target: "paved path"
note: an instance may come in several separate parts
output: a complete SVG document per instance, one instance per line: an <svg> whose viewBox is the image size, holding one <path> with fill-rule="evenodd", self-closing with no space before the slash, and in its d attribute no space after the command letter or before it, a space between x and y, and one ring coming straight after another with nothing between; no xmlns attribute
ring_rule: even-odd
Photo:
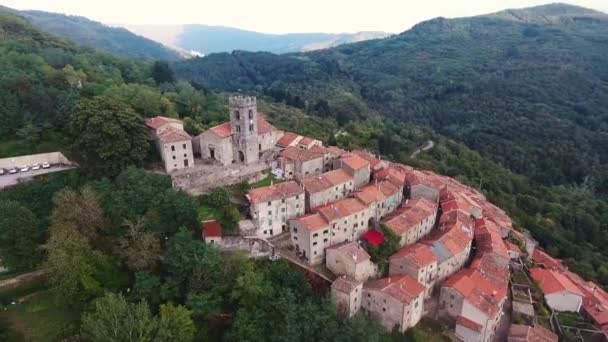
<svg viewBox="0 0 608 342"><path fill-rule="evenodd" d="M435 144L434 141L430 140L425 144L425 145L416 149L410 156L411 159L416 158L419 153L428 151L433 148Z"/></svg>

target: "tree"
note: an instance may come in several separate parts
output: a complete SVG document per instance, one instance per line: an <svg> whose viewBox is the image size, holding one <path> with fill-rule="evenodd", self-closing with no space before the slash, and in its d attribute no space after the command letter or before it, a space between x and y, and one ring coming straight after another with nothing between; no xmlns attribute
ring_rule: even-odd
<svg viewBox="0 0 608 342"><path fill-rule="evenodd" d="M141 219L135 222L127 221L127 233L120 239L119 244L120 249L119 252L125 258L127 266L133 271L141 271L154 269L158 263L161 252L160 242L154 233L146 231L143 220Z"/></svg>
<svg viewBox="0 0 608 342"><path fill-rule="evenodd" d="M194 336L194 325L192 319L192 312L184 307L182 306L176 306L170 303L168 304L164 304L160 306L160 316L158 320L158 325L155 340L160 342L169 341L192 341Z"/></svg>
<svg viewBox="0 0 608 342"><path fill-rule="evenodd" d="M151 314L147 303L143 301L136 304L128 303L124 297L120 294L109 293L94 302L92 310L85 313L82 318L82 333L84 338L91 341L96 342L129 341L152 341L155 331L157 323Z"/></svg>
<svg viewBox="0 0 608 342"><path fill-rule="evenodd" d="M40 260L41 254L38 245L42 235L41 226L34 214L29 210L16 201L0 201L0 253L4 265L11 269L29 269L35 267Z"/></svg>
<svg viewBox="0 0 608 342"><path fill-rule="evenodd" d="M173 71L170 67L167 61L156 61L152 67L152 76L157 84L167 83L171 83L175 81L175 76Z"/></svg>
<svg viewBox="0 0 608 342"><path fill-rule="evenodd" d="M28 144L32 146L36 145L40 141L40 137L41 129L37 126L31 122L27 122L21 129L17 130L16 135L22 139Z"/></svg>
<svg viewBox="0 0 608 342"><path fill-rule="evenodd" d="M77 103L71 117L71 130L74 137L74 148L82 167L95 175L115 176L130 165L140 165L147 153L149 146L149 137L143 119L128 106L117 100L102 96L97 96L92 99L84 99Z"/></svg>
<svg viewBox="0 0 608 342"><path fill-rule="evenodd" d="M210 205L216 208L221 208L229 204L230 202L230 196L226 189L222 187L218 187L211 189L210 193L207 197Z"/></svg>

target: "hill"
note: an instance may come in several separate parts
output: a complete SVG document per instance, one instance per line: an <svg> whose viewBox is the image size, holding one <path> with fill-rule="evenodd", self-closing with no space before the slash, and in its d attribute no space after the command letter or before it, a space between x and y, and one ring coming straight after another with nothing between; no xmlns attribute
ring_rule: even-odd
<svg viewBox="0 0 608 342"><path fill-rule="evenodd" d="M556 4L467 18L451 19L438 18L418 24L410 30L388 38L345 45L326 50L282 55L236 51L230 54L216 54L174 64L177 74L215 88L229 90L252 89L271 94L289 93L301 98L311 106L325 100L339 124L379 114L387 118L427 126L448 137L462 142L492 159L543 184L581 184L589 181L600 194L608 190L608 113L608 18L606 14L567 5ZM388 147L382 154L397 153Z"/></svg>
<svg viewBox="0 0 608 342"><path fill-rule="evenodd" d="M344 44L385 37L390 34L383 32L366 32L331 34L327 33L307 33L273 34L263 33L228 27L192 24L188 25L156 26L152 25L125 25L127 29L164 44L188 51L194 51L206 54L221 52L230 52L234 50L257 51L265 51L275 53L282 53L308 51L328 48Z"/></svg>
<svg viewBox="0 0 608 342"><path fill-rule="evenodd" d="M0 12L4 12L19 15L35 26L42 30L58 36L64 37L76 43L103 51L113 53L124 57L141 58L152 60L176 60L182 58L179 53L154 41L135 34L123 28L112 27L78 16L71 16L40 11L20 11L0 6Z"/></svg>

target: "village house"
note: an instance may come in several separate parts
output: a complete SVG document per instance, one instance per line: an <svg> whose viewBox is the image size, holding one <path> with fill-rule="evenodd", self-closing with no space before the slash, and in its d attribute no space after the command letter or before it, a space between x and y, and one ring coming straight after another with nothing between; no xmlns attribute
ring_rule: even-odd
<svg viewBox="0 0 608 342"><path fill-rule="evenodd" d="M314 265L323 263L325 259L325 249L331 245L330 236L330 227L328 221L318 213L314 213L298 217L289 221L291 241L297 253L307 259L309 264Z"/></svg>
<svg viewBox="0 0 608 342"><path fill-rule="evenodd" d="M343 276L336 279L331 286L331 296L338 312L348 316L346 317L351 317L359 311L361 304L361 294L363 290L363 283L359 281L353 280L345 276Z"/></svg>
<svg viewBox="0 0 608 342"><path fill-rule="evenodd" d="M389 166L388 162L384 160L382 160L371 153L366 151L360 150L353 150L351 153L360 157L368 161L370 165L370 169L372 173L378 172L379 171Z"/></svg>
<svg viewBox="0 0 608 342"><path fill-rule="evenodd" d="M389 258L389 276L400 275L409 275L425 286L425 298L430 297L437 277L438 264L436 256L427 245L419 243L414 244L403 247Z"/></svg>
<svg viewBox="0 0 608 342"><path fill-rule="evenodd" d="M371 216L377 221L379 221L392 212L401 204L402 200L403 190L388 181L378 181L363 187L354 193L354 197L358 198L361 202L370 207Z"/></svg>
<svg viewBox="0 0 608 342"><path fill-rule="evenodd" d="M386 329L390 331L395 327L402 332L415 325L420 321L423 313L423 299L425 287L409 275L402 275L398 276L392 276L364 283L361 303L361 307L367 312L378 319Z"/></svg>
<svg viewBox="0 0 608 342"><path fill-rule="evenodd" d="M382 223L400 238L400 246L413 243L419 240L430 232L434 226L436 221L437 207L434 202L429 201L425 198L417 198L419 199L408 200L404 207L400 208L385 218Z"/></svg>
<svg viewBox="0 0 608 342"><path fill-rule="evenodd" d="M324 172L324 154L311 150L301 149L293 146L289 146L280 152L278 162L280 168L283 172L284 179L293 179L300 181L307 177L317 176Z"/></svg>
<svg viewBox="0 0 608 342"><path fill-rule="evenodd" d="M354 190L354 178L343 169L337 169L322 174L318 176L310 177L303 179L301 183L305 190L306 194L306 209L311 210L317 207L346 197Z"/></svg>
<svg viewBox="0 0 608 342"><path fill-rule="evenodd" d="M345 151L335 146L324 147L320 145L315 145L309 149L310 151L318 153L323 155L324 165L323 172L327 172L333 170L333 166L335 161L339 159L341 155L345 154Z"/></svg>
<svg viewBox="0 0 608 342"><path fill-rule="evenodd" d="M405 191L406 179L406 171L400 168L393 164L392 164L387 167L381 169L373 173L372 176L373 180L378 181L389 181L394 185L402 189L402 191Z"/></svg>
<svg viewBox="0 0 608 342"><path fill-rule="evenodd" d="M202 221L202 234L204 242L208 244L213 244L217 245L221 244L222 238L222 230L221 225L216 221L214 220Z"/></svg>
<svg viewBox="0 0 608 342"><path fill-rule="evenodd" d="M442 233L439 237L427 240L422 243L428 245L431 251L435 256L438 264L435 283L439 283L453 274L459 271L464 265L468 261L471 249L472 241L472 232L468 230L466 226L456 225L440 233Z"/></svg>
<svg viewBox="0 0 608 342"><path fill-rule="evenodd" d="M558 342L558 336L551 331L538 324L532 326L513 324L510 327L508 334L507 342Z"/></svg>
<svg viewBox="0 0 608 342"><path fill-rule="evenodd" d="M308 137L300 135L290 132L286 132L276 143L277 146L283 148L291 147L295 147L302 150L308 150L315 146L322 146L322 141L318 140Z"/></svg>
<svg viewBox="0 0 608 342"><path fill-rule="evenodd" d="M506 268L509 264L511 258L508 250L500 234L499 228L493 220L486 218L475 220L475 225L474 232L478 255L486 253L492 253L497 263Z"/></svg>
<svg viewBox="0 0 608 342"><path fill-rule="evenodd" d="M457 211L462 213L473 218L478 219L482 217L482 208L474 201L465 195L464 194L460 194L452 190L448 186L440 190L440 206L442 214L447 214L453 211Z"/></svg>
<svg viewBox="0 0 608 342"><path fill-rule="evenodd" d="M328 204L319 208L316 210L329 224L331 228L331 245L338 244L347 241L353 241L357 239L368 230L370 216L368 207L355 198L346 198Z"/></svg>
<svg viewBox="0 0 608 342"><path fill-rule="evenodd" d="M194 138L194 144L198 145L197 149L203 159L215 160L225 166L235 163L250 164L259 162L264 152L272 150L283 135L283 132L270 125L257 110L256 97L240 96L231 96L229 100L229 107L230 121L211 128Z"/></svg>
<svg viewBox="0 0 608 342"><path fill-rule="evenodd" d="M356 240L350 242L345 242L331 246L326 249L326 267L335 274L340 276L344 275L351 279L362 282L374 277L377 272L377 267L371 260L369 255Z"/></svg>
<svg viewBox="0 0 608 342"><path fill-rule="evenodd" d="M159 116L157 116L146 120L146 124L150 131L151 136L154 141L163 162L165 171L169 173L173 171L182 169L194 166L192 143L192 139L189 134L183 130L183 124L180 120Z"/></svg>
<svg viewBox="0 0 608 342"><path fill-rule="evenodd" d="M305 202L305 198L304 190L294 180L272 185L251 190L246 196L250 204L250 214L256 228L256 235L261 238L267 238L278 234L286 230L288 225L288 220L304 213Z"/></svg>
<svg viewBox="0 0 608 342"><path fill-rule="evenodd" d="M554 258L550 256L545 252L539 249L535 249L532 254L531 258L536 264L544 266L546 269L563 271L565 268L563 265L561 260Z"/></svg>
<svg viewBox="0 0 608 342"><path fill-rule="evenodd" d="M353 177L354 181L354 188L357 189L369 183L371 175L370 165L368 161L355 154L343 154L340 159L337 159L334 163L334 169L342 168L349 174Z"/></svg>
<svg viewBox="0 0 608 342"><path fill-rule="evenodd" d="M580 289L565 276L558 271L539 268L534 268L530 270L531 276L539 285L543 293L548 306L555 311L563 311L578 312L582 306L583 298L583 294Z"/></svg>
<svg viewBox="0 0 608 342"><path fill-rule="evenodd" d="M439 194L440 190L443 185L437 185L434 181L431 176L421 171L417 170L411 170L406 173L406 192L409 198L413 199L424 198L432 202L436 203L439 199Z"/></svg>

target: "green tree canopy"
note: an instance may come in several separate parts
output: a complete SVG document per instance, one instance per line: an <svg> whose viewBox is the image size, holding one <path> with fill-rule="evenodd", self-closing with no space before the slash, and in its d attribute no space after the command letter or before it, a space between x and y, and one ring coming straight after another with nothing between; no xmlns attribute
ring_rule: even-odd
<svg viewBox="0 0 608 342"><path fill-rule="evenodd" d="M11 269L29 269L35 267L39 262L41 258L40 250L38 246L43 234L40 223L31 211L16 201L6 200L0 200L0 253L4 265Z"/></svg>

